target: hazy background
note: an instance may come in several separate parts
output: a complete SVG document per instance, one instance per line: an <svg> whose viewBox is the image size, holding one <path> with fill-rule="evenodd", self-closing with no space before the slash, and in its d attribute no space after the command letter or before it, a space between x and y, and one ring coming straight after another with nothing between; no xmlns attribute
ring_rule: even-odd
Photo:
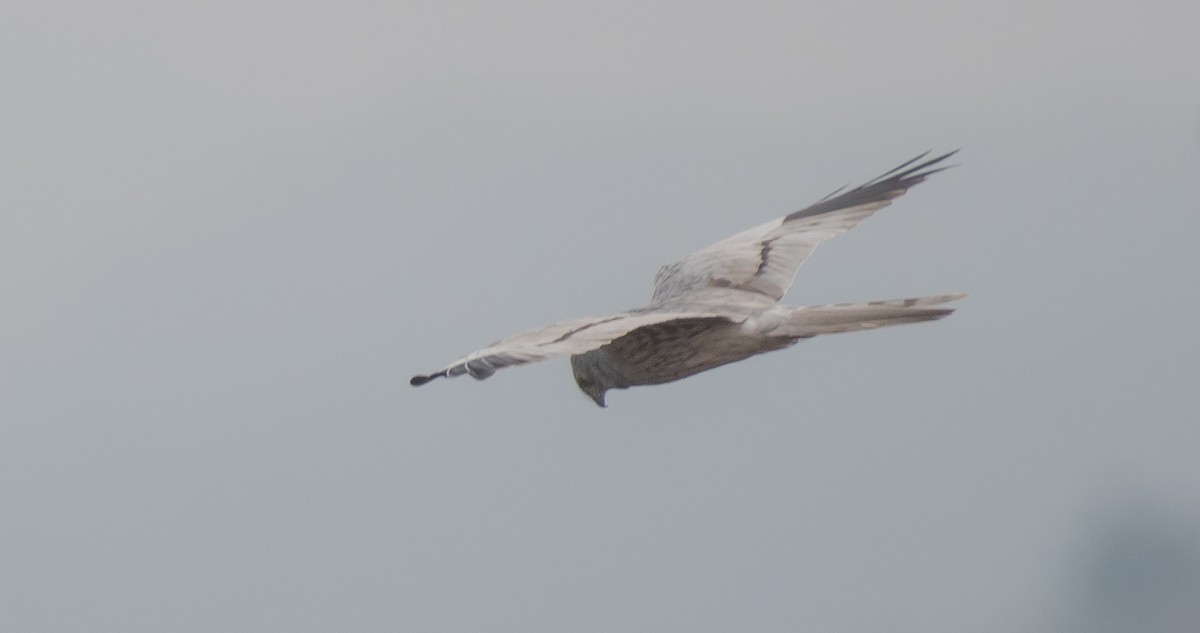
<svg viewBox="0 0 1200 633"><path fill-rule="evenodd" d="M1193 2L603 2L239 2L8 2L0 20L0 625L5 631L1192 631L1200 617L1200 289L1200 4ZM808 204L840 185L869 179L921 151L962 148L958 163L814 255L786 300L797 304L971 292L951 320L818 340L669 385L612 393L601 411L576 389L565 360L412 390L406 381L508 333L554 319L624 309L647 301L657 266L732 233Z"/></svg>

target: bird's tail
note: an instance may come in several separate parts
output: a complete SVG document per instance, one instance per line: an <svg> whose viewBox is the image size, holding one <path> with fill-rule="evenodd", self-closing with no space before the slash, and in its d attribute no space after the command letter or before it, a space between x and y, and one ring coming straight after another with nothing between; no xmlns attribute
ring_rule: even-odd
<svg viewBox="0 0 1200 633"><path fill-rule="evenodd" d="M918 298L799 307L793 310L785 324L772 333L797 338L805 338L822 334L857 331L895 325L935 320L945 317L954 312L954 308L934 307L963 298L965 294L946 294Z"/></svg>

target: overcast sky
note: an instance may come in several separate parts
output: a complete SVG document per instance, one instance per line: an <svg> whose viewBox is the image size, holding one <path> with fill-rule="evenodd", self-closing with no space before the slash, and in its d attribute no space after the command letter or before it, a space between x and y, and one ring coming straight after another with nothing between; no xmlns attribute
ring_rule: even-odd
<svg viewBox="0 0 1200 633"><path fill-rule="evenodd" d="M1200 88L1197 2L603 2L17 2L0 19L0 615L10 631L1183 631L1200 618L1200 335ZM796 305L968 291L956 315L941 322L821 338L672 384L611 393L602 411L576 388L565 360L414 389L406 381L504 335L548 321L644 304L658 265L878 174L922 151L957 149L958 164L816 252L785 300Z"/></svg>

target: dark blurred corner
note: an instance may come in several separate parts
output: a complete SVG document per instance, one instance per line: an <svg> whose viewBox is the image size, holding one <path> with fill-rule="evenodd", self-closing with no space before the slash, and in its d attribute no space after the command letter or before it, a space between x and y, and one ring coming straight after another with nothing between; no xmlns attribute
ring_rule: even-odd
<svg viewBox="0 0 1200 633"><path fill-rule="evenodd" d="M1058 614L1056 630L1084 633L1200 633L1200 527L1192 510L1176 514L1164 505L1139 500L1118 504L1100 514L1075 557L1077 584L1064 594L1070 597L1051 609Z"/></svg>

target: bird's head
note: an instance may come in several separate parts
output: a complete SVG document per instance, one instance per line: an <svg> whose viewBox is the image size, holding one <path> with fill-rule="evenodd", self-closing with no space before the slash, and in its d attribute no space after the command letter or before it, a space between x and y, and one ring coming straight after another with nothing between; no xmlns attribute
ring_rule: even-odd
<svg viewBox="0 0 1200 633"><path fill-rule="evenodd" d="M600 407L605 407L605 394L608 389L622 386L612 375L614 367L607 360L605 352L601 349L579 355L572 356L571 361L574 377L580 389L586 394Z"/></svg>
<svg viewBox="0 0 1200 633"><path fill-rule="evenodd" d="M581 390L595 401L597 405L603 408L606 407L605 400L605 394L607 389L601 385L587 378L581 378L577 373L576 380Z"/></svg>

